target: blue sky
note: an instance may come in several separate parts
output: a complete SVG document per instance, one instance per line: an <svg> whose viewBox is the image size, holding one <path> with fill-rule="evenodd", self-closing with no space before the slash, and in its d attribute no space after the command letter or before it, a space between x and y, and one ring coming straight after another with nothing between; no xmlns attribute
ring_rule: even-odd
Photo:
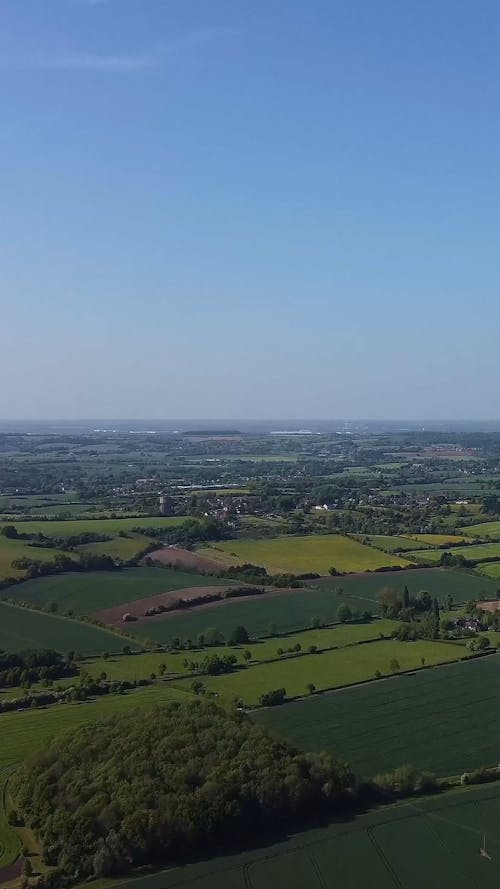
<svg viewBox="0 0 500 889"><path fill-rule="evenodd" d="M500 5L488 0L253 0L0 0L0 296L1 300L0 417L106 417L499 418L497 345L500 317L499 215L500 211Z"/></svg>

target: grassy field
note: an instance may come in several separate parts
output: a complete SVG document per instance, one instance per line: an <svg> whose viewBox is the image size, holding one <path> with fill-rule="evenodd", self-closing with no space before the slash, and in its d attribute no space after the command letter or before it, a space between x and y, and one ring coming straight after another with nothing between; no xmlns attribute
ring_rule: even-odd
<svg viewBox="0 0 500 889"><path fill-rule="evenodd" d="M84 653L120 652L128 640L110 632L91 625L53 615L18 607L4 602L0 602L0 649L12 652L38 648L52 648L62 652L73 650Z"/></svg>
<svg viewBox="0 0 500 889"><path fill-rule="evenodd" d="M459 774L465 769L484 764L494 765L499 761L500 711L496 704L500 682L500 655L491 656L375 683L366 686L313 697L274 708L256 711L253 717L274 731L288 737L300 747L313 750L329 749L350 760L355 770L368 776L406 762L440 775ZM368 649L376 647L377 643L363 648Z"/></svg>
<svg viewBox="0 0 500 889"><path fill-rule="evenodd" d="M299 643L304 653L310 645L314 645L320 650L340 646L352 645L362 641L377 639L382 635L389 637L399 623L388 620L375 620L371 622L356 624L346 624L318 629L312 629L282 637L257 641L238 646L228 646L212 647L208 650L196 649L186 652L161 653L153 652L114 656L107 659L93 658L87 660L81 665L95 677L105 670L108 679L122 679L149 678L152 672L158 675L160 665L165 664L168 673L188 673L183 665L184 659L199 661L208 653L225 654L235 654L240 665L247 664L243 652L250 651L253 663L278 658L277 648L288 649Z"/></svg>
<svg viewBox="0 0 500 889"><path fill-rule="evenodd" d="M444 795L403 802L329 825L270 839L268 845L242 853L222 856L127 881L86 883L84 889L176 889L181 886L191 889L273 889L281 884L295 889L413 889L497 889L500 842L497 829L500 816L500 789L497 784L481 787L459 788ZM479 853L484 834L492 861L482 858Z"/></svg>
<svg viewBox="0 0 500 889"><path fill-rule="evenodd" d="M194 640L209 627L216 627L227 636L237 624L243 624L253 637L267 635L272 624L280 632L291 632L311 625L312 616L317 616L325 623L336 622L339 605L346 602L353 610L378 612L378 596L383 589L388 587L400 590L406 585L412 595L426 589L442 603L449 593L456 604L475 598L495 597L497 586L493 580L464 572L436 568L427 569L368 574L354 577L330 578L314 582L303 591L286 591L268 596L259 596L249 600L235 600L197 611L180 612L131 629L137 636L165 642L175 636Z"/></svg>
<svg viewBox="0 0 500 889"><path fill-rule="evenodd" d="M421 668L423 657L427 665L450 661L465 656L467 652L463 646L457 644L421 641L408 643L392 640L388 641L377 641L367 645L347 647L251 667L217 677L202 677L207 689L218 694L223 700L230 701L239 696L247 706L257 704L261 694L275 688L285 687L288 697L307 694L306 684L313 683L317 690L343 686L373 677L378 669L383 675L391 675L390 663L393 658L397 659L402 670ZM191 680L187 679L175 684L180 688L189 688Z"/></svg>
<svg viewBox="0 0 500 889"><path fill-rule="evenodd" d="M449 545L453 546L467 541L467 537L463 535L447 534L416 534L414 535L407 535L406 539L411 541L414 540L424 544L432 546Z"/></svg>
<svg viewBox="0 0 500 889"><path fill-rule="evenodd" d="M73 573L49 576L29 580L21 584L8 588L8 596L18 601L31 602L43 606L55 601L60 611L72 610L77 614L86 614L164 592L197 586L230 585L230 582L172 569L150 568L125 568L118 571Z"/></svg>
<svg viewBox="0 0 500 889"><path fill-rule="evenodd" d="M481 564L478 566L477 571L488 578L498 580L500 579L500 561L496 562Z"/></svg>
<svg viewBox="0 0 500 889"><path fill-rule="evenodd" d="M13 568L11 563L15 560L22 558L27 558L42 561L50 561L59 551L55 549L47 549L30 546L26 541L20 540L12 540L0 535L0 579L10 577L21 577L26 573L22 570Z"/></svg>
<svg viewBox="0 0 500 889"><path fill-rule="evenodd" d="M167 528L183 523L187 517L177 517L151 516L150 517L126 518L107 518L57 521L31 520L20 522L13 522L19 532L29 534L42 533L48 537L66 537L89 532L114 535L122 531L129 534L134 528L161 527Z"/></svg>
<svg viewBox="0 0 500 889"><path fill-rule="evenodd" d="M374 546L391 553L404 552L416 549L415 544L415 539L410 539L406 537L398 536L372 535L367 535L369 542ZM427 545L423 540L419 549L426 549Z"/></svg>
<svg viewBox="0 0 500 889"><path fill-rule="evenodd" d="M461 546L456 546L450 551L455 555L462 555L464 558L479 562L485 560L496 558L500 559L500 543L490 543L486 544ZM439 549L430 549L423 551L416 551L409 554L414 561L421 561L434 564L438 564L443 554L447 550Z"/></svg>
<svg viewBox="0 0 500 889"><path fill-rule="evenodd" d="M130 534L130 536L124 537L119 536L115 537L111 540L88 544L78 547L78 551L82 553L105 554L126 561L133 558L147 547L151 542L151 538L138 534Z"/></svg>
<svg viewBox="0 0 500 889"><path fill-rule="evenodd" d="M494 521L492 522L482 523L469 526L464 530L468 537L473 537L477 536L482 537L492 537L500 540L500 521Z"/></svg>
<svg viewBox="0 0 500 889"><path fill-rule="evenodd" d="M385 553L341 535L313 535L301 537L289 536L268 539L252 539L222 542L202 548L199 552L227 564L241 564L247 562L265 567L272 574L291 572L297 574L311 572L326 574L331 566L342 572L361 572L394 565L406 566L409 562L403 558Z"/></svg>

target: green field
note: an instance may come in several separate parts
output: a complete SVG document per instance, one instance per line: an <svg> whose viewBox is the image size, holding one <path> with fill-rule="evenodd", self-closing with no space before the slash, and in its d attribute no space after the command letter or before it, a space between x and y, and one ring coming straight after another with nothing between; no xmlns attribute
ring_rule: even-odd
<svg viewBox="0 0 500 889"><path fill-rule="evenodd" d="M235 654L240 665L245 665L244 651L250 651L253 663L279 658L277 648L289 649L299 642L304 653L310 645L315 645L319 650L355 644L359 642L379 638L381 634L388 637L399 624L395 621L385 620L375 620L371 622L356 624L339 624L334 627L308 630L278 638L266 639L237 646L216 646L209 649L196 649L169 653L165 652L148 652L129 655L118 655L107 659L93 658L86 660L82 665L91 675L97 676L104 670L108 679L128 679L149 678L152 672L158 675L160 664L165 664L168 673L189 673L183 665L184 660L199 661L207 654Z"/></svg>
<svg viewBox="0 0 500 889"><path fill-rule="evenodd" d="M22 608L0 601L0 649L12 652L38 648L52 648L62 652L73 650L84 653L120 652L127 640L113 633L88 624L50 614Z"/></svg>
<svg viewBox="0 0 500 889"><path fill-rule="evenodd" d="M415 539L410 539L406 537L400 536L370 535L366 535L367 538L372 545L385 551L393 553L415 550ZM427 545L422 541L420 549L426 549ZM365 539L364 535L361 539Z"/></svg>
<svg viewBox="0 0 500 889"><path fill-rule="evenodd" d="M500 521L493 521L469 526L464 529L464 533L468 536L490 537L495 538L500 540Z"/></svg>
<svg viewBox="0 0 500 889"><path fill-rule="evenodd" d="M500 543L489 543L476 545L456 546L449 551L454 555L460 555L467 559L478 562L496 558L500 559ZM443 554L448 550L440 549L428 549L424 551L417 551L407 554L415 561L420 561L434 564L438 564Z"/></svg>
<svg viewBox="0 0 500 889"><path fill-rule="evenodd" d="M12 540L0 535L0 578L21 577L26 573L22 570L12 567L12 561L22 558L27 558L31 560L44 561L52 560L59 551L55 549L47 549L39 547L30 546L28 542L21 540Z"/></svg>
<svg viewBox="0 0 500 889"><path fill-rule="evenodd" d="M109 555L116 559L120 559L125 562L133 558L147 547L151 542L151 538L138 534L130 534L130 536L124 537L118 536L108 541L86 544L78 547L78 551L82 553L103 554Z"/></svg>
<svg viewBox="0 0 500 889"><path fill-rule="evenodd" d="M402 670L420 669L422 657L427 665L454 660L465 656L468 652L462 645L449 643L420 641L409 643L391 640L374 642L366 645L348 647L255 666L217 677L204 676L203 681L206 688L220 696L226 702L240 696L245 705L254 705L258 703L261 694L275 688L285 687L288 697L307 694L307 683L313 683L317 690L343 686L372 678L378 669L383 675L391 675L390 660L396 657ZM187 679L176 683L176 687L189 689L191 680Z"/></svg>
<svg viewBox="0 0 500 889"><path fill-rule="evenodd" d="M496 562L480 564L477 569L480 574L492 579L500 580L500 561Z"/></svg>
<svg viewBox="0 0 500 889"><path fill-rule="evenodd" d="M184 886L188 889L274 889L281 885L296 889L422 889L498 889L498 860L500 856L498 825L500 818L500 789L497 784L479 787L459 788L444 795L411 800L326 826L275 837L265 846L238 854L229 854L131 880L111 881L84 884L86 889L173 889ZM479 856L484 834L491 861Z"/></svg>
<svg viewBox="0 0 500 889"><path fill-rule="evenodd" d="M484 764L493 765L499 762L500 710L496 704L500 683L500 655L491 655L483 658L429 670L334 693L328 693L278 707L256 711L252 716L274 731L288 737L302 749L330 749L349 759L357 773L371 775L407 762L440 775L460 774L463 770ZM376 644L364 646L365 651Z"/></svg>
<svg viewBox="0 0 500 889"><path fill-rule="evenodd" d="M291 572L297 574L311 572L326 575L331 565L341 572L361 572L396 565L404 566L408 564L407 560L391 554L386 554L344 536L332 534L333 535L290 536L267 539L252 539L222 542L201 549L201 554L220 560L225 564L235 564L250 563L265 567L272 574Z"/></svg>
<svg viewBox="0 0 500 889"><path fill-rule="evenodd" d="M467 541L467 537L463 535L447 534L416 534L412 535L406 535L406 539L411 541L414 540L431 546L450 545L454 546Z"/></svg>
<svg viewBox="0 0 500 889"><path fill-rule="evenodd" d="M230 582L172 569L152 568L125 568L117 571L72 573L48 576L29 580L17 585L9 587L6 594L11 598L20 602L30 602L42 606L56 602L60 611L72 610L77 614L87 614L153 595L196 586L230 585Z"/></svg>
<svg viewBox="0 0 500 889"><path fill-rule="evenodd" d="M209 627L216 627L227 636L237 624L243 624L253 637L268 635L272 624L281 632L290 632L310 626L312 617L317 616L325 623L336 622L339 604L346 603L354 610L378 612L377 597L384 588L395 588L401 591L406 584L411 594L415 595L421 590L427 590L441 602L450 594L456 604L476 598L495 598L497 586L493 580L464 572L436 568L369 574L353 577L330 578L313 582L305 590L276 593L251 599L226 602L206 609L175 613L140 626L130 625L132 633L163 643L176 636L194 640Z"/></svg>
<svg viewBox="0 0 500 889"><path fill-rule="evenodd" d="M135 518L109 518L56 521L33 520L13 522L19 533L33 534L42 533L48 537L66 537L90 532L95 533L114 535L122 531L129 534L134 528L161 527L168 528L180 524L186 520L186 516L176 517L152 516L148 517L143 516Z"/></svg>

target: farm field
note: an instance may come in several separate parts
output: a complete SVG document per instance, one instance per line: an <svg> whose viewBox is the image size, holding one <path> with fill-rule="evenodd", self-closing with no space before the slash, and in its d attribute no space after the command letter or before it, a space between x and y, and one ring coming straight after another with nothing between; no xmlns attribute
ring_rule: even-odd
<svg viewBox="0 0 500 889"><path fill-rule="evenodd" d="M57 603L59 611L73 610L77 614L86 615L99 610L153 595L195 586L214 586L214 578L181 571L158 568L125 568L117 571L86 572L55 575L32 579L8 588L7 595L14 600L21 602L32 602L40 606L45 606L53 602ZM230 585L229 581L220 580L216 583L221 586Z"/></svg>
<svg viewBox="0 0 500 889"><path fill-rule="evenodd" d="M398 536L372 535L366 535L367 538L372 545L386 551L395 553L415 550L415 539L409 539L408 537ZM426 549L427 545L423 540L419 548ZM363 535L362 537L363 541L365 538Z"/></svg>
<svg viewBox="0 0 500 889"><path fill-rule="evenodd" d="M261 694L272 689L284 687L288 696L307 695L307 683L313 683L317 690L343 686L372 678L378 669L383 675L391 675L390 663L393 658L397 659L402 670L419 669L422 665L422 657L427 665L454 660L465 656L467 652L463 646L450 643L419 641L410 643L391 641L378 641L362 646L347 647L251 667L221 676L204 676L203 681L207 689L218 694L226 702L240 696L246 706L258 704ZM175 685L179 688L189 688L191 680L182 680Z"/></svg>
<svg viewBox="0 0 500 889"><path fill-rule="evenodd" d="M55 549L48 549L30 546L28 542L22 540L10 539L0 535L0 579L12 577L16 578L21 577L25 574L24 570L11 567L13 561L22 558L28 558L32 560L45 561L51 560L60 551Z"/></svg>
<svg viewBox="0 0 500 889"><path fill-rule="evenodd" d="M367 776L393 768L399 764L409 763L441 776L460 773L479 764L495 765L498 761L498 746L500 735L500 711L496 704L500 682L500 655L491 655L482 658L407 675L361 687L315 696L278 707L255 711L253 717L274 732L284 735L301 748L313 750L328 749L348 758L356 771Z"/></svg>
<svg viewBox="0 0 500 889"><path fill-rule="evenodd" d="M222 856L130 880L110 881L83 884L79 889L138 889L176 889L181 886L191 889L273 889L282 883L291 889L359 889L364 886L370 889L487 889L497 889L500 846L497 829L500 818L500 790L497 784L470 788L458 788L442 796L422 798L396 804L344 821L300 832L272 841L266 846L239 854ZM485 860L479 853L484 833L492 861Z"/></svg>
<svg viewBox="0 0 500 889"><path fill-rule="evenodd" d="M251 642L237 646L215 646L209 648L175 652L151 652L128 655L120 655L107 658L90 658L81 665L94 677L105 671L108 679L120 679L149 678L152 672L158 673L161 664L165 664L168 673L188 673L183 664L184 660L193 661L200 661L208 654L235 654L240 665L247 664L243 653L249 650L253 661L258 662L278 658L277 648L290 648L299 643L304 653L310 645L315 645L320 650L337 646L353 645L359 642L379 638L381 633L388 638L399 622L387 620L376 620L362 624L348 624L319 629L313 629L282 637Z"/></svg>
<svg viewBox="0 0 500 889"><path fill-rule="evenodd" d="M37 648L52 648L62 652L73 650L84 653L121 652L127 640L106 630L84 623L50 614L22 608L0 601L0 649L11 652Z"/></svg>
<svg viewBox="0 0 500 889"><path fill-rule="evenodd" d="M167 528L180 524L186 520L186 516L173 517L155 516L140 517L87 519L60 521L56 520L52 521L34 520L12 522L20 533L35 534L40 532L47 536L66 537L89 532L114 535L122 531L129 534L134 528L163 527Z"/></svg>
<svg viewBox="0 0 500 889"><path fill-rule="evenodd" d="M500 539L500 521L494 521L468 526L464 531L468 537L473 537L477 536L482 537L490 537Z"/></svg>
<svg viewBox="0 0 500 889"><path fill-rule="evenodd" d="M491 579L500 579L500 561L496 562L479 564L476 570L483 576L485 576Z"/></svg>
<svg viewBox="0 0 500 889"><path fill-rule="evenodd" d="M456 546L450 551L455 555L460 555L467 559L478 562L485 560L497 558L500 559L500 543L488 543L477 545L471 544L464 546ZM438 564L443 554L448 550L440 549L428 549L424 551L416 551L409 554L415 561L423 561L435 564Z"/></svg>
<svg viewBox="0 0 500 889"><path fill-rule="evenodd" d="M116 559L118 558L124 561L134 558L137 554L144 550L151 542L151 538L138 534L130 534L130 536L124 537L118 536L108 541L104 541L87 544L78 547L78 552L97 554L101 555L106 554Z"/></svg>
<svg viewBox="0 0 500 889"><path fill-rule="evenodd" d="M250 563L265 567L272 574L292 572L297 574L311 572L326 574L331 566L342 572L359 572L381 568L385 566L406 566L408 561L400 557L384 553L346 537L336 534L295 537L290 536L266 539L233 540L202 548L201 552L226 564L235 564Z"/></svg>
<svg viewBox="0 0 500 889"><path fill-rule="evenodd" d="M414 540L427 545L434 546L448 545L453 546L457 545L461 543L468 543L468 539L465 535L447 534L415 534L413 535L405 535L406 539L411 541Z"/></svg>
<svg viewBox="0 0 500 889"><path fill-rule="evenodd" d="M336 623L339 604L347 603L353 610L378 612L377 597L384 588L394 588L402 591L406 584L412 596L426 589L442 603L450 593L456 604L476 598L495 598L497 584L491 579L448 569L433 568L426 569L360 575L355 577L326 578L312 582L302 591L278 591L251 599L234 600L187 612L172 613L168 617L157 619L147 625L147 637L162 643L174 637L195 639L209 627L216 627L227 636L236 625L243 624L253 637L268 635L273 624L273 632L287 633L311 626L311 618L316 615L325 623ZM135 628L130 624L131 631L139 637L144 636L145 625Z"/></svg>

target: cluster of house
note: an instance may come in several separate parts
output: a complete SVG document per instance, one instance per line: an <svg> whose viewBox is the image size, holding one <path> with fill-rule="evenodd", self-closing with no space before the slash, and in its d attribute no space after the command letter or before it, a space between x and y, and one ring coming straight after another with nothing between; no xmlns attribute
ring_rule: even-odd
<svg viewBox="0 0 500 889"><path fill-rule="evenodd" d="M454 623L455 626L460 629L465 630L476 633L481 631L482 627L480 622L477 618L467 617L460 617L455 620Z"/></svg>

